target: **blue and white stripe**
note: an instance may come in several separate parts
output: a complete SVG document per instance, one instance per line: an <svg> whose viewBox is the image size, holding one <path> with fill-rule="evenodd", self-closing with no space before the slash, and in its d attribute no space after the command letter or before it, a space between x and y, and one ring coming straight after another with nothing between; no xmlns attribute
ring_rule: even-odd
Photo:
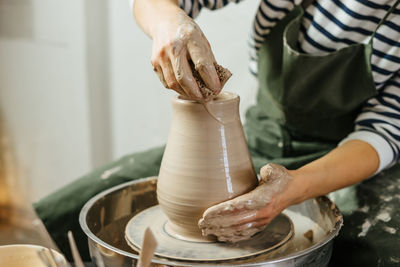
<svg viewBox="0 0 400 267"><path fill-rule="evenodd" d="M369 100L356 120L355 131L344 140L357 139L365 141L372 145L378 152L380 159L379 171L390 166L399 161L400 153L400 9L399 5L378 30L373 41L373 54L371 60L374 81L378 92L378 96ZM299 48L302 52L317 55L331 52L356 43L368 43L379 22L391 7L395 4L396 0L315 0L307 9L303 18L298 43ZM250 72L257 74L257 52L273 27L293 9L295 5L301 4L302 0L261 0L254 21L249 40L250 52ZM243 0L179 0L179 4L186 13L193 17L197 16L203 7L213 10L223 7L232 2L237 3Z"/></svg>

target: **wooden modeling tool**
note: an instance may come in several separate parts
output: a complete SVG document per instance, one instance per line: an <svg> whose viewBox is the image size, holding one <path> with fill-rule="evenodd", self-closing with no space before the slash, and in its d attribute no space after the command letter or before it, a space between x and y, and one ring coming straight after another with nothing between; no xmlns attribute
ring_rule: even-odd
<svg viewBox="0 0 400 267"><path fill-rule="evenodd" d="M157 241L155 238L153 233L150 228L147 227L145 231L142 245L142 249L140 251L139 256L139 260L137 266L140 267L146 267L150 266L151 262L151 260L158 245Z"/></svg>
<svg viewBox="0 0 400 267"><path fill-rule="evenodd" d="M76 267L85 267L83 263L80 255L75 242L73 235L71 231L68 231L68 237L69 243L71 250L74 261Z"/></svg>

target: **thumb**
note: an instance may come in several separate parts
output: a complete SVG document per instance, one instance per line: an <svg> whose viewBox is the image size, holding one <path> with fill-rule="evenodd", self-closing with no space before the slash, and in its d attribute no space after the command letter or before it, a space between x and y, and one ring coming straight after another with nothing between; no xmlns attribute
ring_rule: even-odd
<svg viewBox="0 0 400 267"><path fill-rule="evenodd" d="M271 182L275 180L279 180L284 179L289 175L287 170L284 166L272 163L268 163L268 164L262 167L260 171L261 183Z"/></svg>

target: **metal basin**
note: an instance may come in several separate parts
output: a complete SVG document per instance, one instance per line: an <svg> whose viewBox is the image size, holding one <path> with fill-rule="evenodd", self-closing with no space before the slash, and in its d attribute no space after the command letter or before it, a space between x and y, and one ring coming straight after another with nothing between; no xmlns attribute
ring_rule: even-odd
<svg viewBox="0 0 400 267"><path fill-rule="evenodd" d="M88 237L89 250L93 261L99 266L113 267L126 266L135 266L139 256L126 244L124 235L126 223L137 213L157 204L156 190L157 180L155 176L122 184L100 193L87 202L81 211L79 219L81 227ZM294 225L300 225L304 221L296 218L304 218L314 223L322 232L319 237L305 234L313 231L308 225L295 233L295 238L280 250L270 254L257 257L238 262L217 263L221 265L282 267L280 266L313 266L320 267L327 266L331 255L334 236L338 234L343 222L342 216L335 204L325 197L319 197L288 208L288 212L299 215L292 218ZM214 266L217 264L197 262L173 261L167 259L154 257L152 266ZM305 241L297 244L296 238ZM308 242L304 236L308 238Z"/></svg>

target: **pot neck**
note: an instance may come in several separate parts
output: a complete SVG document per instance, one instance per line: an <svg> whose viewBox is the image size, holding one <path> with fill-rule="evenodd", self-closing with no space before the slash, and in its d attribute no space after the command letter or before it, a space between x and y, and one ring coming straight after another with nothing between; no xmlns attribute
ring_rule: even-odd
<svg viewBox="0 0 400 267"><path fill-rule="evenodd" d="M178 117L185 118L189 120L197 121L199 120L204 122L212 120L216 123L225 124L239 119L239 104L240 100L239 96L233 93L229 92L223 92L215 98L207 102L202 103L197 101L183 99L176 97L172 100L172 104L174 113L174 118Z"/></svg>

